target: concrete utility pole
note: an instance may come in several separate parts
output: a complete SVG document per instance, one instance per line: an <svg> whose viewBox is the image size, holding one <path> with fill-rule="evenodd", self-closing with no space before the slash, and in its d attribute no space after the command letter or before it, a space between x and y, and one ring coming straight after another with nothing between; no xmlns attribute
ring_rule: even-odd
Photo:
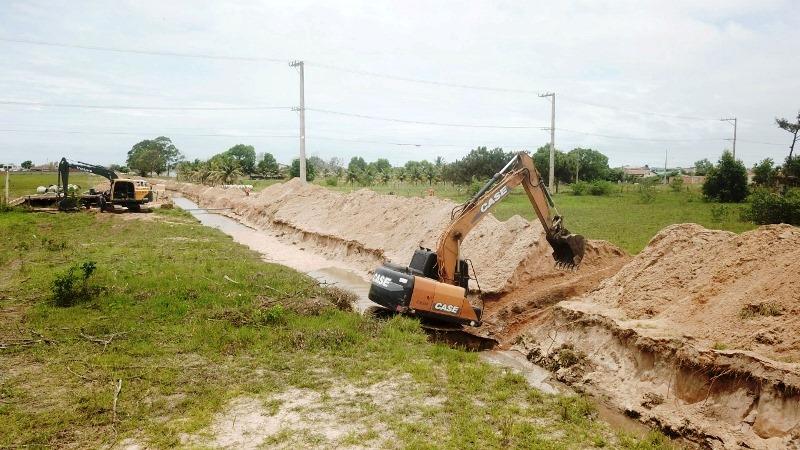
<svg viewBox="0 0 800 450"><path fill-rule="evenodd" d="M667 175L668 157L668 150L669 149L665 150L665 154L664 179L664 184L667 184Z"/></svg>
<svg viewBox="0 0 800 450"><path fill-rule="evenodd" d="M734 129L732 149L734 161L736 158L736 146L737 124L737 119L738 118L735 117L731 118L724 118L719 120L731 123L733 125Z"/></svg>
<svg viewBox="0 0 800 450"><path fill-rule="evenodd" d="M5 194L4 198L5 204L9 204L9 177L10 167L11 166L8 165L4 166L6 172L5 181L5 191L4 189Z"/></svg>
<svg viewBox="0 0 800 450"><path fill-rule="evenodd" d="M307 182L306 162L305 141L305 118L304 95L304 62L296 60L289 63L290 66L298 68L300 84L300 102L298 108L292 108L296 111L299 111L300 123L300 153L299 158L300 178L303 183Z"/></svg>
<svg viewBox="0 0 800 450"><path fill-rule="evenodd" d="M554 169L555 149L554 144L555 122L555 93L548 93L544 94L540 94L539 97L551 97L551 125L550 130L551 134L550 149L549 173L548 182L548 188L550 192L554 192Z"/></svg>

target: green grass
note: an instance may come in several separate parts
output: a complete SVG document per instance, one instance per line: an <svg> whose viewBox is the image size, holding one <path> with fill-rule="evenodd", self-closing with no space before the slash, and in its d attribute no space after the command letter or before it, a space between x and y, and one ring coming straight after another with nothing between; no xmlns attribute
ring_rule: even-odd
<svg viewBox="0 0 800 450"><path fill-rule="evenodd" d="M53 214L13 212L0 213L0 383L0 447L70 447L95 448L131 438L153 449L181 445L181 435L202 432L231 399L243 396L265 398L295 387L322 392L344 384L366 385L409 376L412 382L401 394L411 401L383 409L368 402L354 402L353 422L382 425L395 436L397 446L409 448L570 448L602 445L635 448L666 448L664 438L640 440L617 434L595 419L591 403L582 398L544 395L527 385L522 377L481 362L475 354L428 342L415 321L400 317L381 322L325 306L328 293L309 278L286 267L262 262L258 255L178 210L159 210L148 215L132 216L86 212ZM98 268L88 281L94 296L68 308L53 305L52 282L70 266L93 260ZM301 446L313 443L315 438L284 431L271 437L274 442L309 439ZM112 407L117 380L123 381L115 416ZM442 399L441 405L426 405L423 400L435 396ZM346 437L351 441L371 438L370 433Z"/></svg>
<svg viewBox="0 0 800 450"><path fill-rule="evenodd" d="M36 194L36 190L38 186L46 186L58 184L58 176L57 172L11 172L9 175L9 199L14 199L26 195L31 195ZM69 177L70 184L77 184L84 190L103 182L105 178L92 174L80 172L72 172ZM4 197L5 175L3 172L0 176L0 197Z"/></svg>
<svg viewBox="0 0 800 450"><path fill-rule="evenodd" d="M740 232L756 228L753 223L740 220L740 212L745 204L720 204L703 201L698 187L675 192L665 186L657 186L653 202L643 203L635 185L621 185L609 196L572 195L565 187L561 193L553 195L558 210L564 216L566 226L571 232L582 234L588 238L607 240L633 254L640 252L657 232L671 224L690 222L697 223L709 228ZM465 188L450 185L436 184L431 187L424 183L416 185L408 183L369 186L377 192L406 196L425 196L429 187L434 190L435 195L463 203L468 197ZM516 214L533 221L535 215L524 191L517 187L511 195L495 206L493 213L499 220L506 220ZM358 189L358 186L340 185L330 189L347 192Z"/></svg>

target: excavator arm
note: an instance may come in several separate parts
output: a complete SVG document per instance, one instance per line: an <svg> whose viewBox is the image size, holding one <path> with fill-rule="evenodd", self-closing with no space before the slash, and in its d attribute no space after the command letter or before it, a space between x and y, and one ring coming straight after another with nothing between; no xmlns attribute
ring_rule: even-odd
<svg viewBox="0 0 800 450"><path fill-rule="evenodd" d="M69 172L71 168L77 169L86 172L102 176L112 181L118 178L117 174L113 171L102 166L94 165L77 161L70 161L63 157L62 158L58 167L59 184L62 188L62 192L66 195L68 186Z"/></svg>
<svg viewBox="0 0 800 450"><path fill-rule="evenodd" d="M585 242L583 236L570 234L563 226L562 220L530 156L524 152L520 152L469 200L454 211L452 221L439 239L437 247L437 256L439 276L439 281L450 284L458 284L457 272L460 266L460 246L467 235L491 210L494 206L508 196L513 188L522 185L540 222L544 228L548 242L553 249L553 256L559 266L573 268L579 264L584 254Z"/></svg>
<svg viewBox="0 0 800 450"><path fill-rule="evenodd" d="M467 202L454 209L451 222L440 237L436 252L423 248L416 250L409 265L405 267L387 263L377 268L373 275L369 293L369 299L387 310L460 325L481 326L482 308L472 305L467 297L469 279L467 261L460 257L460 246L469 233L491 210L496 204L508 196L514 187L522 185L545 231L547 240L553 249L553 256L558 265L573 268L579 264L584 254L585 243L583 236L570 234L564 227L547 190L529 155L521 151Z"/></svg>

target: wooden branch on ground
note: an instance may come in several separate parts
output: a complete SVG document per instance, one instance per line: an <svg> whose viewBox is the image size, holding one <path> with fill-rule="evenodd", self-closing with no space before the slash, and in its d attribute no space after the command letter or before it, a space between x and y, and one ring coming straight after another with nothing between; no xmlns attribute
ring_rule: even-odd
<svg viewBox="0 0 800 450"><path fill-rule="evenodd" d="M92 342L104 345L102 346L104 351L108 345L117 337L127 334L127 332L114 333L107 335L105 339L98 337L86 334L81 329L80 335L84 338Z"/></svg>
<svg viewBox="0 0 800 450"><path fill-rule="evenodd" d="M113 418L113 422L116 422L117 416L117 406L118 400L122 387L122 379L118 379L118 383L117 383L113 399L113 405L112 410Z"/></svg>

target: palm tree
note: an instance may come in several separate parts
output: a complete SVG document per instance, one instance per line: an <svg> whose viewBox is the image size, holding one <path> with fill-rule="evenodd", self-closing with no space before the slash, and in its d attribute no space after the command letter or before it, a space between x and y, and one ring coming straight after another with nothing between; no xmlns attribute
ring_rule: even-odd
<svg viewBox="0 0 800 450"><path fill-rule="evenodd" d="M213 166L214 180L222 184L234 184L242 175L242 171L239 162L234 159L234 158L227 155L223 155L215 160Z"/></svg>

